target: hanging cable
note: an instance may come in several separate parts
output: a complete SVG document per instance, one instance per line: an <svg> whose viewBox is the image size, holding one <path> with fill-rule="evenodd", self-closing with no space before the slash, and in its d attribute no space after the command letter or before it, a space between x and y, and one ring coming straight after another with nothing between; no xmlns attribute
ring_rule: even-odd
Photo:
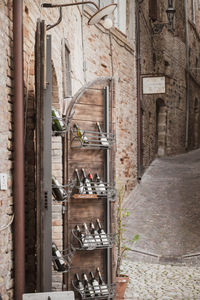
<svg viewBox="0 0 200 300"><path fill-rule="evenodd" d="M9 221L7 225L4 225L0 227L0 231L2 231L8 228L13 222L14 218L14 214L13 214L10 221Z"/></svg>

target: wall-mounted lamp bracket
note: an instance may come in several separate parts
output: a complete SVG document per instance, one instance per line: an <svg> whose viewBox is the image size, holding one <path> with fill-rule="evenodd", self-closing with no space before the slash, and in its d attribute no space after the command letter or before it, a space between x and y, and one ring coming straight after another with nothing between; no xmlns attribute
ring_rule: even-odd
<svg viewBox="0 0 200 300"><path fill-rule="evenodd" d="M53 25L48 24L46 30L49 30L61 23L62 19L62 7L60 7L60 15L56 23L52 24Z"/></svg>
<svg viewBox="0 0 200 300"><path fill-rule="evenodd" d="M60 8L60 15L58 20L55 24L51 25L47 25L47 30L51 29L59 24L62 20L62 7L75 6L79 5L90 4L94 5L97 10L88 21L88 25L94 25L98 23L98 22L102 20L105 21L108 15L112 13L116 7L118 5L116 4L111 4L104 7L100 9L98 5L92 1L85 1L83 2L79 2L64 4L57 4L45 3L41 4L42 7L47 8ZM112 22L107 20L107 25L105 22L105 27L106 29L110 29L111 26L112 28Z"/></svg>
<svg viewBox="0 0 200 300"><path fill-rule="evenodd" d="M153 34L160 34L165 26L168 24L164 23L160 23L162 24L158 23L156 25L155 23L152 27Z"/></svg>
<svg viewBox="0 0 200 300"><path fill-rule="evenodd" d="M168 0L168 8L166 10L167 17L168 19L168 23L159 23L153 24L152 28L153 34L160 34L162 31L164 27L166 27L170 30L172 31L174 30L173 23L174 16L176 11L173 7L173 1Z"/></svg>

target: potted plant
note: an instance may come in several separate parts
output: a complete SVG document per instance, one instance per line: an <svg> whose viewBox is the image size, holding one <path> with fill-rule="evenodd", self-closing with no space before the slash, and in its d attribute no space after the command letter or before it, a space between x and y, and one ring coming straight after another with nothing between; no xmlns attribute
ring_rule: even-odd
<svg viewBox="0 0 200 300"><path fill-rule="evenodd" d="M122 274L121 273L121 266L126 253L126 251L131 250L131 248L129 248L127 244L133 243L137 241L139 239L139 235L135 235L132 240L127 240L124 236L125 231L126 233L126 227L124 223L123 222L124 219L128 218L130 214L127 210L122 207L122 203L124 198L125 190L123 186L118 192L118 197L117 218L117 256L116 277L116 299L124 299L124 296L127 285L129 281L129 279L128 275Z"/></svg>

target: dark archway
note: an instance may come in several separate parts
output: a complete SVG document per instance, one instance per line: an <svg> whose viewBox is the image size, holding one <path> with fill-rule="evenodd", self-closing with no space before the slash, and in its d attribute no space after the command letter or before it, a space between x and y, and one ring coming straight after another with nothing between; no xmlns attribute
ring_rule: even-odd
<svg viewBox="0 0 200 300"><path fill-rule="evenodd" d="M157 99L156 102L156 143L157 155L160 156L164 156L166 152L166 135L167 127L166 123L167 119L167 115L165 103L163 99Z"/></svg>
<svg viewBox="0 0 200 300"><path fill-rule="evenodd" d="M194 139L194 148L198 148L199 144L199 102L197 98L195 98L194 107L194 127L193 131Z"/></svg>

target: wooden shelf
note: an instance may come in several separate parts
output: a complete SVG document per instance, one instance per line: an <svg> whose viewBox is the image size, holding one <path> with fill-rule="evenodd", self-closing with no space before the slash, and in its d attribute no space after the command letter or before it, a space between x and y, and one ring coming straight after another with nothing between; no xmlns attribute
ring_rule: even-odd
<svg viewBox="0 0 200 300"><path fill-rule="evenodd" d="M97 199L98 197L98 195L96 194L75 194L71 197L74 199Z"/></svg>

